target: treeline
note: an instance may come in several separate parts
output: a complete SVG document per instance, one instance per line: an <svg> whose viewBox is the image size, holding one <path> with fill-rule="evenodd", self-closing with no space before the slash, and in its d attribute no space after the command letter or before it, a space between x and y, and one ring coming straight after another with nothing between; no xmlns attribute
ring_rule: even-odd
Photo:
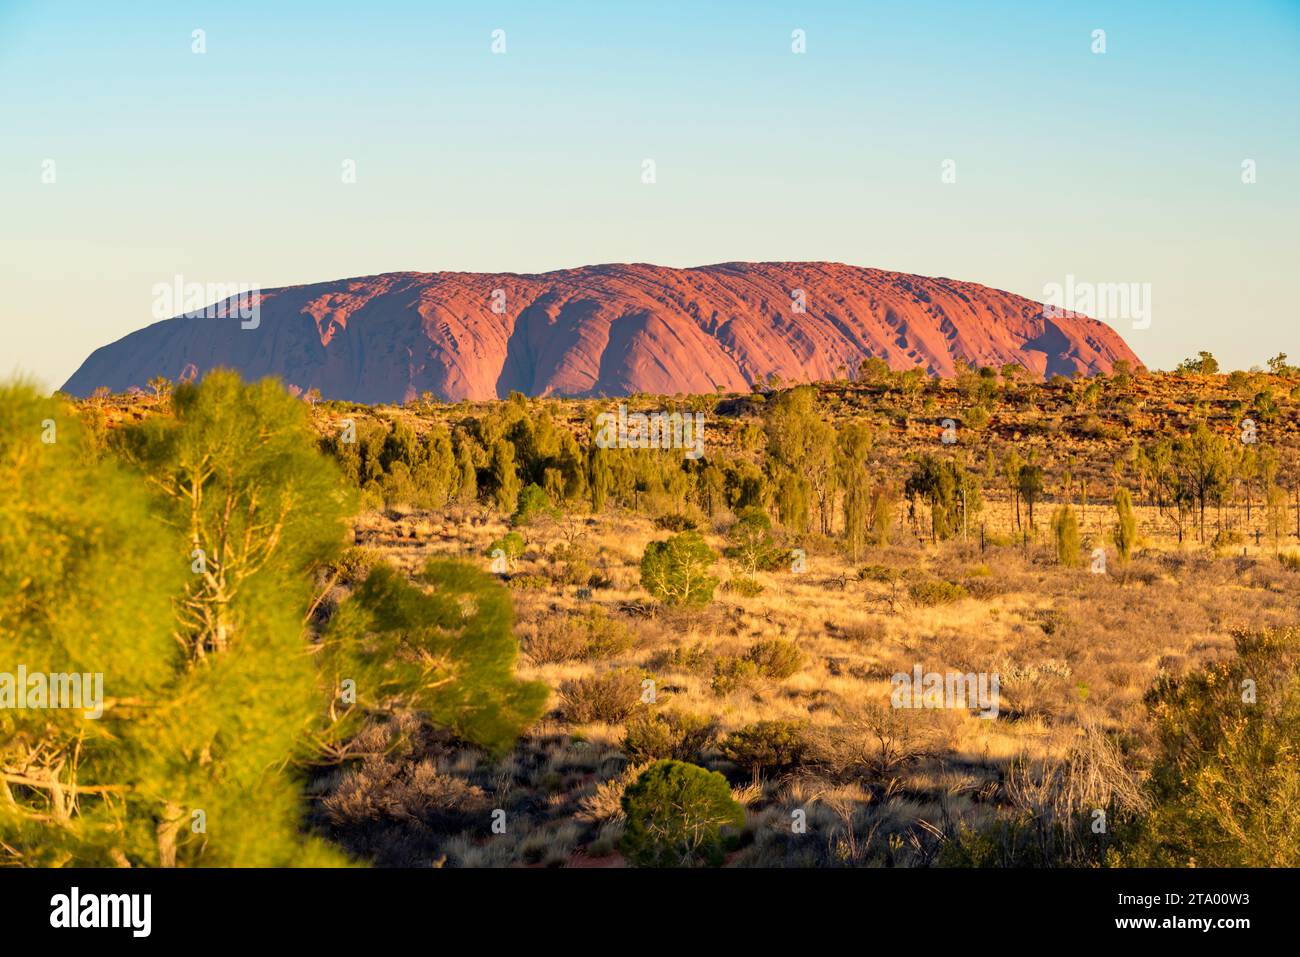
<svg viewBox="0 0 1300 957"><path fill-rule="evenodd" d="M687 457L679 449L599 448L590 421L556 420L566 408L556 400L530 400L518 394L475 415L427 415L418 434L406 418L333 418L320 446L337 459L370 508L403 504L436 509L455 503L480 503L512 515L525 488L566 512L628 508L653 516L682 515L699 522L761 508L790 533L838 537L855 560L868 545L890 542L902 522L930 541L976 534L1004 541L1037 530L1039 502L1070 506L1087 517L1090 504L1109 508L1122 489L1139 505L1149 506L1180 542L1189 536L1219 546L1242 541L1251 526L1278 548L1287 533L1288 483L1300 536L1300 485L1274 446L1260 439L1275 416L1256 394L1258 419L1241 418L1231 435L1198 420L1182 433L1133 440L1113 451L1108 464L1065 451L1047 460L1029 443L992 444L981 432L998 403L1013 402L1025 385L1017 372L960 368L955 390L974 404L958 418L939 418L932 450L914 449L901 463L889 460L894 437L888 415L848 412L815 386L798 386L736 401L755 413L726 423L726 441L706 439L702 458ZM910 373L875 369L869 359L860 376L886 390L905 390ZM1124 390L1128 371L1077 386L1078 402L1087 405L1094 389ZM981 514L990 493L1012 506L1001 528Z"/></svg>

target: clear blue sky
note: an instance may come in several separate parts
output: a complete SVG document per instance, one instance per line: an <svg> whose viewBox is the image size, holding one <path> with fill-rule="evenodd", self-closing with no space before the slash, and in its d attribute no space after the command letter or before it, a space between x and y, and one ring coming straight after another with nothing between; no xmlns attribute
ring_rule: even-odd
<svg viewBox="0 0 1300 957"><path fill-rule="evenodd" d="M1144 331L1113 323L1148 364L1163 368L1204 347L1232 367L1248 367L1283 349L1300 359L1300 317L1292 278L1300 268L1300 3L1290 0L1226 3L506 3L0 2L0 272L1 376L19 369L57 387L92 349L151 322L152 286L172 279L281 285L401 270L540 271L597 262L636 261L682 266L732 260L829 260L972 280L1040 299L1048 282L1150 282L1153 322ZM791 30L806 30L807 54L791 54ZM1242 160L1256 161L1258 182L1241 184ZM1106 54L1091 53L1093 29L1106 30ZM357 161L357 183L341 183L344 159ZM205 30L207 53L191 53L192 30ZM957 183L940 182L943 160L956 161ZM657 183L640 182L645 158L656 161ZM494 29L505 30L507 53L491 53ZM41 183L46 159L54 159L56 182Z"/></svg>

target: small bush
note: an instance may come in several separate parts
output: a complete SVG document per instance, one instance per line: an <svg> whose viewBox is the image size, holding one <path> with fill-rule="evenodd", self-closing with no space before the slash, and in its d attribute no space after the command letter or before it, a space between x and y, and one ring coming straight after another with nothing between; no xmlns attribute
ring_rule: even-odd
<svg viewBox="0 0 1300 957"><path fill-rule="evenodd" d="M622 748L633 762L643 762L664 759L697 762L702 752L711 744L717 729L709 718L691 713L671 711L643 711L629 719Z"/></svg>
<svg viewBox="0 0 1300 957"><path fill-rule="evenodd" d="M545 517L555 518L560 514L543 488L535 484L530 484L523 489L518 498L517 505L511 519L511 524L516 527L523 527L531 524L540 518Z"/></svg>
<svg viewBox="0 0 1300 957"><path fill-rule="evenodd" d="M641 702L642 678L640 673L631 669L621 669L566 681L560 687L561 710L569 721L576 723L598 722L615 723L622 721L632 714Z"/></svg>
<svg viewBox="0 0 1300 957"><path fill-rule="evenodd" d="M807 747L802 725L786 721L760 721L732 733L723 740L721 747L722 752L730 761L751 772L754 782L758 783L764 770L782 770L796 766L800 763Z"/></svg>
<svg viewBox="0 0 1300 957"><path fill-rule="evenodd" d="M1051 527L1057 559L1061 565L1071 568L1078 566L1080 562L1080 541L1078 524L1073 509L1068 505L1062 505L1054 513L1051 522Z"/></svg>
<svg viewBox="0 0 1300 957"><path fill-rule="evenodd" d="M732 797L726 779L721 775L684 762L668 760L654 763L623 793L622 804L626 821L620 847L630 863L639 866L664 867L688 867L702 864L721 865L730 836L727 830L743 828L745 820L744 810Z"/></svg>
<svg viewBox="0 0 1300 957"><path fill-rule="evenodd" d="M495 540L488 546L487 553L490 557L495 557L495 553L500 550L507 560L514 561L521 557L525 550L525 540L519 532L511 531L502 537Z"/></svg>
<svg viewBox="0 0 1300 957"><path fill-rule="evenodd" d="M758 673L765 677L781 680L791 677L804 665L804 655L793 642L780 639L772 639L757 643L747 653L746 658L754 663Z"/></svg>
<svg viewBox="0 0 1300 957"><path fill-rule="evenodd" d="M539 663L548 663L613 657L631 648L634 641L632 631L624 622L610 616L604 608L592 607L576 614L565 616L548 616L537 622L531 633L524 637L523 648L532 660Z"/></svg>
<svg viewBox="0 0 1300 957"><path fill-rule="evenodd" d="M1295 867L1300 865L1300 805L1294 797L1300 793L1300 677L1300 629L1236 635L1237 655L1180 679L1161 677L1145 699L1157 725L1158 754L1150 778L1151 811L1141 823L1130 855L1139 866L1184 867Z"/></svg>
<svg viewBox="0 0 1300 957"><path fill-rule="evenodd" d="M723 586L724 590L730 594L751 598L760 595L764 590L764 586L752 578L744 577L738 577L728 580Z"/></svg>
<svg viewBox="0 0 1300 957"><path fill-rule="evenodd" d="M698 526L697 520L685 515L671 514L657 517L653 523L655 527L665 531L680 532L696 530Z"/></svg>
<svg viewBox="0 0 1300 957"><path fill-rule="evenodd" d="M969 591L959 584L944 580L932 580L912 583L907 590L912 600L918 604L926 606L933 606L952 603L968 597Z"/></svg>
<svg viewBox="0 0 1300 957"><path fill-rule="evenodd" d="M723 696L747 685L758 677L758 669L756 663L746 658L726 657L715 661L711 689L715 695Z"/></svg>

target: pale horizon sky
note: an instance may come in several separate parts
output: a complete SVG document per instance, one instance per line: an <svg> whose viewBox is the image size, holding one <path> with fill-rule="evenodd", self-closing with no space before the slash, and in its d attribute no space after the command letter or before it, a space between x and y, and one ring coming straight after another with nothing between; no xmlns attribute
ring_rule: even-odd
<svg viewBox="0 0 1300 957"><path fill-rule="evenodd" d="M978 282L1040 300L1051 283L1140 283L1151 288L1150 326L1108 320L1148 365L1164 369L1205 348L1228 369L1255 366L1281 350L1300 360L1300 319L1290 278L1300 263L1300 4L1287 0L1227 4L849 3L594 4L458 3L159 3L0 3L0 324L5 332L0 377L19 372L57 388L93 350L152 322L153 286L180 274L188 281L279 286L395 271L539 272L608 261L690 266L736 260L833 261ZM643 160L656 162L656 183L642 184ZM792 30L805 31L806 53L792 53ZM505 30L505 53L492 53L493 30ZM192 53L192 31L202 29L207 52ZM356 161L356 183L341 181L344 161ZM1106 53L1092 52L1096 29L1105 30ZM1244 161L1254 161L1256 182L1242 183ZM956 182L942 182L945 160L955 162Z"/></svg>

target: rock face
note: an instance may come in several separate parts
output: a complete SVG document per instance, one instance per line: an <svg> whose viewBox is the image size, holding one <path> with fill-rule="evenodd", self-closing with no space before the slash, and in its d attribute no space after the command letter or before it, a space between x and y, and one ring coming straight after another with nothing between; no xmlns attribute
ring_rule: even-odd
<svg viewBox="0 0 1300 957"><path fill-rule="evenodd" d="M499 398L515 390L531 395L614 396L636 392L673 394L747 390L773 373L787 383L841 378L868 356L882 357L895 370L920 366L932 374L950 376L961 358L975 365L1020 364L1038 378L1109 371L1116 359L1142 364L1114 329L1087 317L1044 318L1041 303L976 284L830 263L728 263L682 270L641 264L591 266L541 274L397 273L261 291L258 319L176 317L156 323L95 351L62 388L81 397L102 386L120 392L160 375L174 379L225 365L252 379L273 375L304 390L318 388L323 397L372 403L403 401L427 391L447 400Z"/></svg>

